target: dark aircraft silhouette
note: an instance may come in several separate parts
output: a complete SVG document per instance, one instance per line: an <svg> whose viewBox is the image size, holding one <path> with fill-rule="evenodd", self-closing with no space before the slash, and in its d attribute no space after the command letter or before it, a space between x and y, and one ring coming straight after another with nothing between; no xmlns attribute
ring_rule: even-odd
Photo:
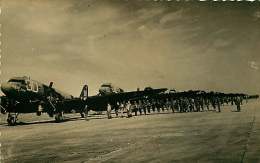
<svg viewBox="0 0 260 163"><path fill-rule="evenodd" d="M7 82L1 84L1 89L5 96L1 97L1 113L8 113L7 121L9 125L15 125L17 120L18 113L36 113L39 117L44 111L51 117L55 116L56 122L60 122L64 119L63 114L66 113L76 112L81 114L81 117L85 117L89 110L100 111L107 111L107 104L110 103L113 107L118 102L125 101L131 99L145 96L162 92L167 89L158 89L139 91L129 92L125 92L121 89L114 89L111 85L107 84L102 85L99 91L99 94L95 96L88 96L88 87L86 84L83 88L79 97L74 97L70 95L53 88L53 82L50 82L49 86L34 80L32 80L28 77L14 77Z"/></svg>

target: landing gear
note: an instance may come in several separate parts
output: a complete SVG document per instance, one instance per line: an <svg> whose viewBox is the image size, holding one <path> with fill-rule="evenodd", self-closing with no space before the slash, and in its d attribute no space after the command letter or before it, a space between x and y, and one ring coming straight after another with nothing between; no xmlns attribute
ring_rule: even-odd
<svg viewBox="0 0 260 163"><path fill-rule="evenodd" d="M15 113L13 114L9 113L8 115L7 122L9 126L15 126L18 119L17 120L18 114L19 113Z"/></svg>
<svg viewBox="0 0 260 163"><path fill-rule="evenodd" d="M115 113L117 118L118 118L119 109L115 109Z"/></svg>
<svg viewBox="0 0 260 163"><path fill-rule="evenodd" d="M55 121L58 122L56 123L64 121L64 119L63 112L58 112L60 113L56 113L55 117Z"/></svg>
<svg viewBox="0 0 260 163"><path fill-rule="evenodd" d="M82 112L80 113L81 117L81 118L85 118L86 116L84 112Z"/></svg>
<svg viewBox="0 0 260 163"><path fill-rule="evenodd" d="M44 105L40 104L38 105L38 109L36 113L37 116L41 116L43 110L43 106ZM42 101L42 103L43 103L43 102Z"/></svg>

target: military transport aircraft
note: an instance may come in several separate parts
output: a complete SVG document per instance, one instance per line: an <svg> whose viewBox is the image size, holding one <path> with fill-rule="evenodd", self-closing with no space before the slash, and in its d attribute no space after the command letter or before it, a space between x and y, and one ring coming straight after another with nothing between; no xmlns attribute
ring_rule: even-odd
<svg viewBox="0 0 260 163"><path fill-rule="evenodd" d="M103 84L102 84L99 90L99 95L106 95L114 93L121 93L125 91L121 88L115 86L111 83L105 83Z"/></svg>
<svg viewBox="0 0 260 163"><path fill-rule="evenodd" d="M81 114L81 117L85 117L89 110L100 111L107 111L107 104L109 103L113 106L116 102L121 101L125 101L131 99L158 93L165 91L167 89L158 89L139 91L125 92L121 89L115 89L108 84L103 84L100 89L98 95L94 96L88 96L88 86L84 85L79 97L73 97L73 96L60 91L53 87L53 82L50 82L49 86L24 76L25 77L15 77L11 78L8 82L1 84L1 89L5 96L1 98L1 113L8 113L7 121L9 125L15 125L19 113L36 113L39 117L44 111L51 117L55 116L56 123L64 120L63 113L77 112Z"/></svg>

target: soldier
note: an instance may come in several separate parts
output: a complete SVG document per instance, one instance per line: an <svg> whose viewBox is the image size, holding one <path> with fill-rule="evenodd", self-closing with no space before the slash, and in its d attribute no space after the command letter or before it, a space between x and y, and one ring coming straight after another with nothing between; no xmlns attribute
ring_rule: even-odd
<svg viewBox="0 0 260 163"><path fill-rule="evenodd" d="M167 97L165 104L166 110L169 111L171 107L171 103Z"/></svg>
<svg viewBox="0 0 260 163"><path fill-rule="evenodd" d="M163 112L165 111L165 101L163 100L161 100L160 99L159 104Z"/></svg>
<svg viewBox="0 0 260 163"><path fill-rule="evenodd" d="M135 116L137 116L137 110L138 112L137 103L135 100L131 106L132 108L133 109L131 110L135 112Z"/></svg>
<svg viewBox="0 0 260 163"><path fill-rule="evenodd" d="M193 98L189 98L189 111L192 112L194 111L194 99Z"/></svg>
<svg viewBox="0 0 260 163"><path fill-rule="evenodd" d="M160 102L158 99L155 104L155 106L157 110L157 112L160 112L160 107L161 109Z"/></svg>
<svg viewBox="0 0 260 163"><path fill-rule="evenodd" d="M184 96L182 99L182 104L181 102L182 106L181 104L182 108L182 112L186 112L186 100Z"/></svg>
<svg viewBox="0 0 260 163"><path fill-rule="evenodd" d="M122 119L123 115L125 107L125 102L121 102L119 108L119 109L121 113L121 117Z"/></svg>
<svg viewBox="0 0 260 163"><path fill-rule="evenodd" d="M216 106L215 99L214 97L211 97L210 101L212 106L214 110L216 110Z"/></svg>
<svg viewBox="0 0 260 163"><path fill-rule="evenodd" d="M177 101L172 98L170 100L170 107L173 113L174 113L176 108L177 108Z"/></svg>
<svg viewBox="0 0 260 163"><path fill-rule="evenodd" d="M117 118L118 116L118 115L120 104L121 103L117 102L114 107L115 108L115 112Z"/></svg>
<svg viewBox="0 0 260 163"><path fill-rule="evenodd" d="M231 105L235 104L234 103L234 98L232 96L231 101Z"/></svg>
<svg viewBox="0 0 260 163"><path fill-rule="evenodd" d="M137 110L138 110L140 115L142 115L142 111L141 100L137 100L139 101L137 102L136 103Z"/></svg>
<svg viewBox="0 0 260 163"><path fill-rule="evenodd" d="M238 96L235 100L235 105L237 106L237 110L239 113L241 109L240 106L241 103L239 98Z"/></svg>
<svg viewBox="0 0 260 163"><path fill-rule="evenodd" d="M173 99L174 103L174 109L175 109L178 111L176 112L180 112L180 99Z"/></svg>
<svg viewBox="0 0 260 163"><path fill-rule="evenodd" d="M216 101L218 109L218 112L221 112L221 107L220 109L221 103L221 102L219 98L220 97L216 97Z"/></svg>
<svg viewBox="0 0 260 163"><path fill-rule="evenodd" d="M138 104L140 115L142 115L142 111L143 109L145 116L146 114L146 110L144 106L143 108L143 103L141 99L140 101L139 99Z"/></svg>
<svg viewBox="0 0 260 163"><path fill-rule="evenodd" d="M189 112L189 100L187 96L185 99L185 112Z"/></svg>
<svg viewBox="0 0 260 163"><path fill-rule="evenodd" d="M204 101L207 108L207 111L209 111L209 99L207 98L205 98Z"/></svg>
<svg viewBox="0 0 260 163"><path fill-rule="evenodd" d="M88 105L85 105L85 106L82 112L81 113L81 117L84 118L86 119L84 120L89 120L87 119L88 117Z"/></svg>
<svg viewBox="0 0 260 163"><path fill-rule="evenodd" d="M198 97L195 97L194 102L196 110L194 111L199 112L200 110L200 109Z"/></svg>
<svg viewBox="0 0 260 163"><path fill-rule="evenodd" d="M107 103L107 113L108 119L111 119L112 118L111 114L112 108L110 104L111 103Z"/></svg>
<svg viewBox="0 0 260 163"><path fill-rule="evenodd" d="M132 117L132 105L129 100L126 104L127 117L129 118Z"/></svg>
<svg viewBox="0 0 260 163"><path fill-rule="evenodd" d="M183 99L181 97L179 100L179 111L181 114L184 110L183 105Z"/></svg>
<svg viewBox="0 0 260 163"><path fill-rule="evenodd" d="M199 104L202 111L204 111L204 102L202 97L200 97L199 100Z"/></svg>
<svg viewBox="0 0 260 163"><path fill-rule="evenodd" d="M239 97L240 103L242 106L243 104L243 97L241 96Z"/></svg>
<svg viewBox="0 0 260 163"><path fill-rule="evenodd" d="M154 113L155 111L155 105L156 103L154 98L151 102L151 107L153 111Z"/></svg>
<svg viewBox="0 0 260 163"><path fill-rule="evenodd" d="M146 104L145 105L149 114L150 114L151 110L150 112L151 107L150 102L149 100L146 100Z"/></svg>

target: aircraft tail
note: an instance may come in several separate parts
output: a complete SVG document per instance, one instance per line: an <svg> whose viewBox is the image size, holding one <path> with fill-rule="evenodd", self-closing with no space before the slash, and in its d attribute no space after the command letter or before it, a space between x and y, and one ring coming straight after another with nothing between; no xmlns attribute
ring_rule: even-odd
<svg viewBox="0 0 260 163"><path fill-rule="evenodd" d="M79 97L84 100L86 100L88 97L88 85L84 85L81 92Z"/></svg>

